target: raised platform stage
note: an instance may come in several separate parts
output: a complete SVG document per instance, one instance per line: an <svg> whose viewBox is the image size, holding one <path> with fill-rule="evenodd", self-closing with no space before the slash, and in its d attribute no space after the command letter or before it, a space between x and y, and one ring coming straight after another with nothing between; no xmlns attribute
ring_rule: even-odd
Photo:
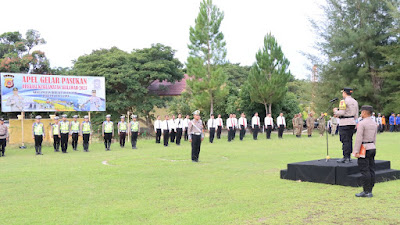
<svg viewBox="0 0 400 225"><path fill-rule="evenodd" d="M352 159L352 163L337 163L337 159L330 159L327 163L325 159L309 161L288 164L286 170L281 170L281 179L298 180L304 181L339 185L356 187L361 186L361 174L358 168L357 159ZM376 166L376 182L384 182L386 181L400 179L400 171L391 169L390 166L390 161L375 160Z"/></svg>

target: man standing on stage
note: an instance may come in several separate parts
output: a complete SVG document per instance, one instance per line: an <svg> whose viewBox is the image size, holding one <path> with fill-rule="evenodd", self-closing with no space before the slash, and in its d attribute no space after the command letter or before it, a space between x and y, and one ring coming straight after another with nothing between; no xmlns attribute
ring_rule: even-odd
<svg viewBox="0 0 400 225"><path fill-rule="evenodd" d="M77 121L78 116L76 115L73 116L73 121L71 122L71 126L70 135L72 138L72 146L74 151L77 151L78 140L80 128L80 124L79 121Z"/></svg>
<svg viewBox="0 0 400 225"><path fill-rule="evenodd" d="M45 137L45 132L43 123L39 121L43 118L39 115L37 116L36 117L36 121L32 126L32 136L35 142L35 145L36 155L43 155L41 149L42 151L42 144L43 140Z"/></svg>
<svg viewBox="0 0 400 225"><path fill-rule="evenodd" d="M4 157L6 145L6 141L7 142L9 138L9 134L7 125L4 124L4 118L0 118L0 157Z"/></svg>
<svg viewBox="0 0 400 225"><path fill-rule="evenodd" d="M315 120L312 113L309 113L309 115L307 119L306 120L307 129L308 137L312 137L312 134L314 127Z"/></svg>
<svg viewBox="0 0 400 225"><path fill-rule="evenodd" d="M343 100L340 101L339 109L335 107L333 110L334 114L340 118L339 131L340 139L342 143L343 157L341 160L338 160L338 163L342 163L351 162L350 155L352 151L352 140L355 129L356 124L356 120L358 119L359 110L358 109L358 102L352 97L353 91L351 88L344 88L342 91Z"/></svg>
<svg viewBox="0 0 400 225"><path fill-rule="evenodd" d="M273 122L273 118L272 118L270 113L268 114L267 115L264 120L264 124L266 131L266 138L269 139L270 139L272 130L274 124Z"/></svg>
<svg viewBox="0 0 400 225"><path fill-rule="evenodd" d="M217 123L215 119L213 114L211 114L210 119L209 118L207 126L208 128L210 137L209 135L209 142L212 143L213 143L214 138L216 129Z"/></svg>
<svg viewBox="0 0 400 225"><path fill-rule="evenodd" d="M161 120L159 115L157 115L157 117L154 123L154 130L156 134L156 143L160 143L162 131L162 124L163 122Z"/></svg>
<svg viewBox="0 0 400 225"><path fill-rule="evenodd" d="M240 119L239 117L238 125L239 123L240 135L240 140L242 141L245 136L247 127L247 118L246 118L244 113L242 113Z"/></svg>
<svg viewBox="0 0 400 225"><path fill-rule="evenodd" d="M226 121L226 125L228 132L228 142L231 142L233 139L233 128L234 130L233 126L234 122L233 121L233 114L230 114L228 119Z"/></svg>
<svg viewBox="0 0 400 225"><path fill-rule="evenodd" d="M217 123L217 139L220 139L221 138L221 134L223 127L223 121L221 117L221 114L218 114Z"/></svg>
<svg viewBox="0 0 400 225"><path fill-rule="evenodd" d="M132 115L132 120L129 125L129 130L131 137L131 141L132 149L137 149L136 144L137 144L137 140L139 133L140 125L139 127L139 122L137 120L137 115Z"/></svg>
<svg viewBox="0 0 400 225"><path fill-rule="evenodd" d="M202 121L200 119L200 112L201 111L197 110L193 113L194 118L193 120L189 122L188 133L189 131L189 141L191 142L192 148L192 162L198 162L199 158L201 143L204 139L204 133Z"/></svg>
<svg viewBox="0 0 400 225"><path fill-rule="evenodd" d="M166 114L165 119L162 123L162 131L163 135L164 147L168 147L169 137L169 133L170 135L171 128L169 120L169 116L167 115Z"/></svg>
<svg viewBox="0 0 400 225"><path fill-rule="evenodd" d="M282 139L283 138L283 134L284 130L286 127L285 116L284 118L283 113L280 113L280 114L277 118L278 134L278 138Z"/></svg>
<svg viewBox="0 0 400 225"><path fill-rule="evenodd" d="M184 140L187 141L188 139L188 125L190 121L190 119L189 115L186 115L185 119L183 121L184 137Z"/></svg>
<svg viewBox="0 0 400 225"><path fill-rule="evenodd" d="M182 115L180 112L178 115L178 118L174 121L176 129L176 145L180 145L183 131L183 124Z"/></svg>
<svg viewBox="0 0 400 225"><path fill-rule="evenodd" d="M112 139L114 135L114 125L112 121L111 120L111 115L106 115L106 121L103 122L102 127L102 135L104 138L105 149L106 151L110 151L110 150Z"/></svg>
<svg viewBox="0 0 400 225"><path fill-rule="evenodd" d="M125 120L125 116L121 116L120 119L121 119L118 123L117 125L118 133L120 140L120 147L124 149L126 138L128 127L128 125Z"/></svg>
<svg viewBox="0 0 400 225"><path fill-rule="evenodd" d="M253 131L253 139L256 140L257 140L258 133L260 128L260 119L258 115L258 112L256 112L252 118L252 124L251 124Z"/></svg>
<svg viewBox="0 0 400 225"><path fill-rule="evenodd" d="M363 120L357 124L357 130L356 139L354 147L353 154L358 160L358 166L362 175L361 179L363 188L363 192L356 194L356 197L373 197L372 192L375 182L375 160L374 160L376 153L376 134L377 132L376 127L376 123L371 119L371 115L373 111L373 107L365 105L361 107L361 116ZM360 151L362 147L365 148L365 155Z"/></svg>
<svg viewBox="0 0 400 225"><path fill-rule="evenodd" d="M81 124L80 129L81 134L83 138L83 148L85 152L88 152L89 144L90 137L92 133L92 129L91 122L89 120L89 116L85 115L87 116L84 116L84 120Z"/></svg>
<svg viewBox="0 0 400 225"><path fill-rule="evenodd" d="M61 136L60 135L60 130L59 117L57 116L55 117L54 118L54 122L55 123L51 124L51 134L53 138L53 142L54 152L59 152L60 140Z"/></svg>
<svg viewBox="0 0 400 225"><path fill-rule="evenodd" d="M67 119L67 115L65 114L63 115L62 116L62 120L60 123L61 141L61 145L62 153L67 153L68 144L68 140L70 131L70 123Z"/></svg>

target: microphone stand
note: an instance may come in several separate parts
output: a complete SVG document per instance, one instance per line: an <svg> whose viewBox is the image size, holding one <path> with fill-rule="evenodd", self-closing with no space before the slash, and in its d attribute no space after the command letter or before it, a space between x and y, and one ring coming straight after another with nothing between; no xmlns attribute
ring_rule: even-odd
<svg viewBox="0 0 400 225"><path fill-rule="evenodd" d="M326 134L326 162L328 162L330 158L329 153L329 147L328 134L329 136L328 131L328 121L327 120L325 126L326 126L325 130ZM336 101L332 101L326 111L327 113L328 111L328 110L332 108L333 104Z"/></svg>

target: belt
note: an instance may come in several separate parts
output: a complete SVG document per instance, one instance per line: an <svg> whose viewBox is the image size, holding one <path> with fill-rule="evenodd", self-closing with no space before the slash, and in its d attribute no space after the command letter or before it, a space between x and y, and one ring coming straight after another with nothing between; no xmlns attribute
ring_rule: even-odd
<svg viewBox="0 0 400 225"><path fill-rule="evenodd" d="M354 116L340 116L339 118L343 119L344 118L354 118Z"/></svg>
<svg viewBox="0 0 400 225"><path fill-rule="evenodd" d="M120 130L120 132L126 133L126 131L124 131Z"/></svg>
<svg viewBox="0 0 400 225"><path fill-rule="evenodd" d="M366 144L375 143L372 141L370 142L362 142L362 144Z"/></svg>
<svg viewBox="0 0 400 225"><path fill-rule="evenodd" d="M201 135L201 133L191 133L194 135Z"/></svg>

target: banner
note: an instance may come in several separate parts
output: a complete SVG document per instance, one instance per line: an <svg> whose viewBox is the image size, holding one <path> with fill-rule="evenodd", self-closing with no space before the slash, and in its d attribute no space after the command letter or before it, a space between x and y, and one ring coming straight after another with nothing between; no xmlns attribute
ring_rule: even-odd
<svg viewBox="0 0 400 225"><path fill-rule="evenodd" d="M74 76L52 75L20 74L8 73L0 73L1 77L1 106L2 112L19 112L23 111L28 112L71 111L106 111L105 96L105 77Z"/></svg>

